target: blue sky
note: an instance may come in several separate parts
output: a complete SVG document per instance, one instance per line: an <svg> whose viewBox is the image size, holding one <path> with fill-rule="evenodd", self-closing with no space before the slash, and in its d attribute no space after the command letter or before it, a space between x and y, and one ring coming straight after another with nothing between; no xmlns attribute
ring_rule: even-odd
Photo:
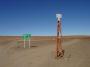
<svg viewBox="0 0 90 67"><path fill-rule="evenodd" d="M56 35L56 13L60 13L63 14L62 21L62 31L63 35L90 35L90 0L0 0L0 35L21 35L26 33L30 33L34 36L35 35L44 36L42 35L51 36Z"/></svg>

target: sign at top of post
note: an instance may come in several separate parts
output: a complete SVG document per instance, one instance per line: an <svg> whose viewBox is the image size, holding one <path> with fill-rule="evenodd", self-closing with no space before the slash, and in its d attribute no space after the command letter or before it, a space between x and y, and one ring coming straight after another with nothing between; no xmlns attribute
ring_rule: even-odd
<svg viewBox="0 0 90 67"><path fill-rule="evenodd" d="M31 34L23 34L22 39L25 40L29 40L31 38Z"/></svg>
<svg viewBox="0 0 90 67"><path fill-rule="evenodd" d="M62 14L56 14L56 18L57 18L59 22L62 17Z"/></svg>

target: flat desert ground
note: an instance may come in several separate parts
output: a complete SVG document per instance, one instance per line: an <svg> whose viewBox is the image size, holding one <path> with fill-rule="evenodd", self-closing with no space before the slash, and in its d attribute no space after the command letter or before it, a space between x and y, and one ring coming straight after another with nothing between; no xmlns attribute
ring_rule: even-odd
<svg viewBox="0 0 90 67"><path fill-rule="evenodd" d="M0 67L90 67L90 37L86 36L71 36L63 37L62 42L63 50L64 48L65 52L64 57L60 58L61 59L56 59L55 57L56 41L55 37L51 36L53 37L47 36L32 36L31 41L31 48L28 48L28 40L26 43L26 48L23 48L23 41L21 41L20 37L6 36L0 36Z"/></svg>

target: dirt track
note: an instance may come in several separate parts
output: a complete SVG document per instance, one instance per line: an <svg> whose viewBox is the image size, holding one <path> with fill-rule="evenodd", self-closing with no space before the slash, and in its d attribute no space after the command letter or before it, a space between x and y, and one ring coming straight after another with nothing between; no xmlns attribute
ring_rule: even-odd
<svg viewBox="0 0 90 67"><path fill-rule="evenodd" d="M17 44L15 40L11 40L7 41L7 40L2 42L1 40L0 43L0 67L90 67L90 51L89 53L90 49L90 39L73 39L69 40L64 40L63 43L63 47L65 50L65 54L63 58L59 59L60 60L55 59L55 43L56 45L55 41L50 40L48 41L33 41L32 40L31 45L34 46L29 49L28 47L24 49L22 45L22 44L18 47L17 48Z"/></svg>

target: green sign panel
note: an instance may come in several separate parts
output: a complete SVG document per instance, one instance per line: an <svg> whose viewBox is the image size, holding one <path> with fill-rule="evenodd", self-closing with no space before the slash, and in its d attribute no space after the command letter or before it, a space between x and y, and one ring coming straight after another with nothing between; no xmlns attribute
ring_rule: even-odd
<svg viewBox="0 0 90 67"><path fill-rule="evenodd" d="M31 34L22 34L24 35L20 38L23 40L29 40L31 38Z"/></svg>

